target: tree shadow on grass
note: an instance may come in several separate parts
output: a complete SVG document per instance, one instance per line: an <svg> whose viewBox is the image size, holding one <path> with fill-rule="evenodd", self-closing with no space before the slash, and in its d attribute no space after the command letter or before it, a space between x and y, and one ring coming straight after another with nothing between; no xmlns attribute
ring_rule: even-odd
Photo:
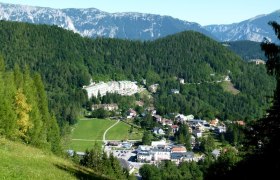
<svg viewBox="0 0 280 180"><path fill-rule="evenodd" d="M76 179L86 180L90 179L93 180L91 179L98 180L107 180L110 178L107 178L101 175L96 174L84 168L82 168L78 166L71 167L60 164L54 164L56 167L69 173L72 174L78 178Z"/></svg>

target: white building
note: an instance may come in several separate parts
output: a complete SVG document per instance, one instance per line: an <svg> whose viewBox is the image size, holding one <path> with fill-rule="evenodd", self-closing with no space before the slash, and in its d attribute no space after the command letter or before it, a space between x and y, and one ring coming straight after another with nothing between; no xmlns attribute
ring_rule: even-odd
<svg viewBox="0 0 280 180"><path fill-rule="evenodd" d="M151 144L152 147L163 146L167 145L166 144L166 140L164 138L163 140L157 141L152 141Z"/></svg>
<svg viewBox="0 0 280 180"><path fill-rule="evenodd" d="M107 95L105 94L108 93L116 93L122 95L132 95L140 91L140 89L136 84L136 82L126 81L111 81L106 83L104 82L100 82L96 84L94 83L88 86L84 86L83 89L85 89L87 92L89 98L94 97L92 96L97 97L99 92L101 96Z"/></svg>

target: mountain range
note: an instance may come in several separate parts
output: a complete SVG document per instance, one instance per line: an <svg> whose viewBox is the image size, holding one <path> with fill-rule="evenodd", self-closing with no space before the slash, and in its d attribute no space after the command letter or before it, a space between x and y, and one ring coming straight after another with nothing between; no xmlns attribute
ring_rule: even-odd
<svg viewBox="0 0 280 180"><path fill-rule="evenodd" d="M183 31L190 30L199 32L220 41L227 41L248 40L260 42L265 37L271 40L275 40L273 31L268 24L269 21L274 20L279 22L280 11L276 11L270 14L258 16L254 18L237 23L226 25L214 25L202 26L198 23L185 21L168 16L163 16L151 14L135 13L131 12L125 13L107 13L94 8L84 9L77 9L73 8L69 9L57 9L19 5L0 3L0 19L9 21L30 22L28 23L55 25L76 32L83 36L92 37L105 37L138 40L153 40Z"/></svg>

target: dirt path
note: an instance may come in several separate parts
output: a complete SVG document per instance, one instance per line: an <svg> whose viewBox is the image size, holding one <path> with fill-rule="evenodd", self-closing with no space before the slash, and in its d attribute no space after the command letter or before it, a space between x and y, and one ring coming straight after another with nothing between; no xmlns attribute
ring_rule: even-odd
<svg viewBox="0 0 280 180"><path fill-rule="evenodd" d="M106 135L108 131L120 122L120 120L118 120L118 121L107 129L106 130L103 135L103 141L105 145L106 143Z"/></svg>

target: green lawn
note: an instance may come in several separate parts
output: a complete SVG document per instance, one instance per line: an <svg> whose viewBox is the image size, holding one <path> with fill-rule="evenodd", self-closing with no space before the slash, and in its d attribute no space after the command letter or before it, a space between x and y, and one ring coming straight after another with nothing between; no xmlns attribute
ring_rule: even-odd
<svg viewBox="0 0 280 180"><path fill-rule="evenodd" d="M94 144L96 143L100 145L104 144L103 143L103 141L86 141L76 140L72 140L70 145L69 145L68 149L71 149L79 152L83 152L87 149L89 150L93 148Z"/></svg>
<svg viewBox="0 0 280 180"><path fill-rule="evenodd" d="M76 151L84 151L88 149L92 148L95 143L94 139L99 141L95 141L99 144L102 144L103 134L107 128L108 128L113 125L117 121L106 119L87 119L83 118L85 119L80 119L76 125L75 126L72 133L71 138L72 139L68 147L68 149L72 149ZM79 140L72 140L74 139L81 139Z"/></svg>
<svg viewBox="0 0 280 180"><path fill-rule="evenodd" d="M106 119L82 119L78 121L78 122L75 126L72 135L72 139L76 139L93 140L102 140L103 136L103 134L107 128L108 128L116 122L117 121Z"/></svg>
<svg viewBox="0 0 280 180"><path fill-rule="evenodd" d="M123 122L119 122L119 123L108 131L106 135L106 139L111 140L128 140L126 139L133 140L137 140L142 139L142 134L143 134L142 130L138 130L138 128L133 128L133 131L130 135L129 131L131 127L131 126Z"/></svg>

